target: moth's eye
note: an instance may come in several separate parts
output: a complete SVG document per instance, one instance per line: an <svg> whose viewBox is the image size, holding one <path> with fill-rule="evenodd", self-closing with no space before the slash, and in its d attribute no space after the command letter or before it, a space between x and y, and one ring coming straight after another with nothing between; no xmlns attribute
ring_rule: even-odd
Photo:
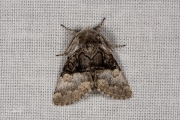
<svg viewBox="0 0 180 120"><path fill-rule="evenodd" d="M70 62L68 65L69 68L72 69L73 69L73 64Z"/></svg>

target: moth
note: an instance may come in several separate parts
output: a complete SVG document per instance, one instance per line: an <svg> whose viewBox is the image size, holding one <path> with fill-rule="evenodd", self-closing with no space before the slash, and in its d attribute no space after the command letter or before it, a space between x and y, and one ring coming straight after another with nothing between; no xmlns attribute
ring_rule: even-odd
<svg viewBox="0 0 180 120"><path fill-rule="evenodd" d="M78 100L90 92L95 89L102 93L107 95L116 99L127 99L131 97L132 93L131 89L120 68L113 56L112 53L115 46L111 45L100 32L105 19L105 17L95 28L87 27L79 31L67 28L63 25L60 25L65 28L73 37L71 41L65 50L63 54L56 55L61 56L66 55L68 56L66 61L59 79L58 79L56 88L55 89L53 97L53 103L60 106L70 104Z"/></svg>

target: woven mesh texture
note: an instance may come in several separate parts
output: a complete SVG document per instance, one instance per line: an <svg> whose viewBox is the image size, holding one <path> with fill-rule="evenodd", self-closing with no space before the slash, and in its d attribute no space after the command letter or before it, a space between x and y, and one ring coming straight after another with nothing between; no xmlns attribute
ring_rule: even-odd
<svg viewBox="0 0 180 120"><path fill-rule="evenodd" d="M141 120L176 120L180 119L180 106L179 102L180 86L180 4L179 0L103 0L27 0L0 0L0 67L0 120L44 120L48 119L53 120ZM72 29L80 29L89 26L93 27L102 21L103 17L107 17L103 26L102 33L111 44L125 44L125 47L116 49L113 54L120 66L131 87L133 94L132 98L127 100L115 100L97 92L90 93L89 95L71 105L65 106L55 106L52 102L52 96L61 71L67 56L57 57L55 55L63 52L71 39L71 37L64 28L60 27L60 23Z"/></svg>

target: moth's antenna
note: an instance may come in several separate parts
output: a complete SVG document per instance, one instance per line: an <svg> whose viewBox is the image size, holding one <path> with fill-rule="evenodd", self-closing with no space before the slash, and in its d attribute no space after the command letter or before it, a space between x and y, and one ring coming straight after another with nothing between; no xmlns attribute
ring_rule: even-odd
<svg viewBox="0 0 180 120"><path fill-rule="evenodd" d="M103 18L103 19L99 25L94 28L94 30L98 31L99 33L101 30L101 28L105 20L105 18Z"/></svg>
<svg viewBox="0 0 180 120"><path fill-rule="evenodd" d="M67 30L69 34L74 35L78 32L75 30L70 29L66 27L62 24L60 25Z"/></svg>

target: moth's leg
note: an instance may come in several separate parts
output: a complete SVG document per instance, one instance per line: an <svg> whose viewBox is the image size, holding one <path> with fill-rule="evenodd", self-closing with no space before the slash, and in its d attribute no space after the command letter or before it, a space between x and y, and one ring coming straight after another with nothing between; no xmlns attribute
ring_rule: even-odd
<svg viewBox="0 0 180 120"><path fill-rule="evenodd" d="M65 56L67 54L65 53L61 53L59 54L55 55L57 56Z"/></svg>
<svg viewBox="0 0 180 120"><path fill-rule="evenodd" d="M74 35L78 32L78 31L70 29L66 27L62 24L60 25L67 30L69 34Z"/></svg>
<svg viewBox="0 0 180 120"><path fill-rule="evenodd" d="M76 37L74 36L66 48L64 52L56 55L57 56L62 56L67 55L72 52L77 50L78 46L77 48L78 44L78 37Z"/></svg>
<svg viewBox="0 0 180 120"><path fill-rule="evenodd" d="M125 45L113 45L112 44L113 48L119 48L127 46Z"/></svg>
<svg viewBox="0 0 180 120"><path fill-rule="evenodd" d="M94 30L98 31L99 32L100 32L105 19L104 17L103 19L99 25L94 28Z"/></svg>

